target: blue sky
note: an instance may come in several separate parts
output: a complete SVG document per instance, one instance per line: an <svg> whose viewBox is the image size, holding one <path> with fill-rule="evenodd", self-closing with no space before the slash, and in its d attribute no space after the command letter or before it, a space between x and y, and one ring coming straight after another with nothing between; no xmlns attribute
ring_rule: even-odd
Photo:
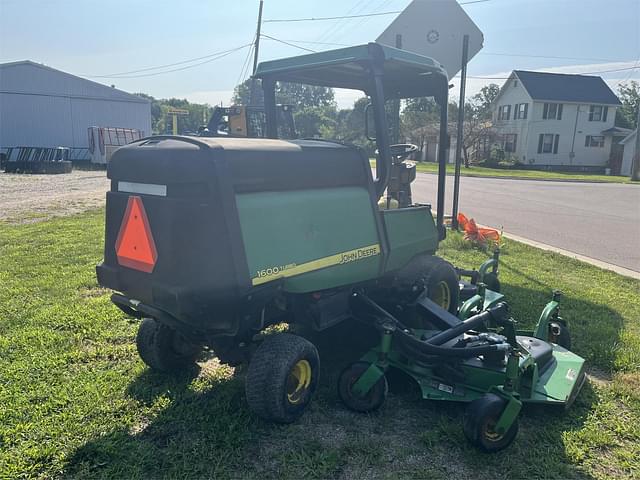
<svg viewBox="0 0 640 480"><path fill-rule="evenodd" d="M134 0L0 0L0 62L29 59L78 75L108 75L178 62L241 46L251 42L255 31L258 0ZM581 73L640 65L640 0L490 0L483 3L465 5L464 9L485 34L484 49L470 63L469 74L476 76L504 76L513 69L543 70L570 73ZM240 74L249 49L244 48L216 61L176 72L138 78L92 78L131 92L142 91L158 97L178 96L209 103L227 102ZM292 42L324 42L344 44L356 44L374 40L395 17L386 15L361 19L291 23L264 23L263 33ZM264 19L316 17L402 10L410 0L311 0L303 1L265 0ZM298 49L265 38L261 47L261 60L304 53ZM640 68L633 70L601 75L613 87L627 79L640 79ZM470 79L468 92L472 95L489 80ZM299 43L316 51L334 47L326 45ZM338 98L342 106L348 105L352 97L341 93ZM507 54L572 58L547 58L511 56ZM172 68L192 65L182 64Z"/></svg>

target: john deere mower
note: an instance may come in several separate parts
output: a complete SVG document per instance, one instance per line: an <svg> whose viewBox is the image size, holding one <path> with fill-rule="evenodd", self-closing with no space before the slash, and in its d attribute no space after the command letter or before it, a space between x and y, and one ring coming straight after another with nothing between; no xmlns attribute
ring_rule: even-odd
<svg viewBox="0 0 640 480"><path fill-rule="evenodd" d="M115 152L107 169L112 188L107 194L104 261L97 267L98 283L115 291L111 301L129 315L142 319L136 341L141 359L153 369L167 371L184 369L195 363L204 348L213 351L222 362L234 365L246 362L246 399L252 412L274 422L292 422L306 410L318 384L320 362L315 345L295 333L262 333L273 325L285 323L321 331L354 317L384 330L383 363L366 356L362 369L348 376L350 398L368 398L384 380L385 363L400 366L407 353L417 355L409 360L429 382L448 377L453 397L470 401L490 393L498 420L495 432L510 428L526 383L519 369L538 369L528 377L533 397L543 376L562 371L573 356L545 342L541 348L556 361L547 371L511 332L506 305L468 308L474 314L463 322L458 320L460 289L458 274L451 264L434 255L445 234L443 219L446 164L448 78L440 65L428 57L372 43L364 45L261 63L255 74L262 82L267 138L152 136L128 145ZM366 154L357 147L327 140L278 140L279 118L275 97L276 81L361 90L369 97L374 131L369 135L377 147L375 179ZM389 100L432 95L440 107L440 147L436 221L430 205L413 204L410 185L415 176L415 166L404 161L415 145L390 145L385 103ZM399 310L416 311L417 331L395 316ZM459 388L481 377L482 386L459 397ZM427 328L441 329L434 340ZM449 364L446 373L433 366ZM570 383L577 385L579 369Z"/></svg>

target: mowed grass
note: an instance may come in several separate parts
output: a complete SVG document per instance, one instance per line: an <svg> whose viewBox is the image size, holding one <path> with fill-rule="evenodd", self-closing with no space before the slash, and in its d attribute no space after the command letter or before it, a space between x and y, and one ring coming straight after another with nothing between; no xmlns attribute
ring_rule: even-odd
<svg viewBox="0 0 640 480"><path fill-rule="evenodd" d="M625 183L639 184L639 182L632 182L629 177L625 176L599 175L595 174L581 173L516 169L491 168L475 166L466 167L461 166L461 176L512 178L522 179L567 181L576 180L590 182ZM435 174L439 171L437 163L431 162L416 162L418 172ZM452 176L454 172L454 165L448 163L447 168L447 173ZM375 168L375 160L371 160L371 165Z"/></svg>
<svg viewBox="0 0 640 480"><path fill-rule="evenodd" d="M520 434L512 447L495 455L482 454L466 443L461 429L463 405L421 401L411 383L392 375L389 399L378 414L362 415L348 412L336 398L335 383L341 367L358 357L372 337L348 324L316 338L321 353L322 375L319 392L308 413L296 424L283 426L266 423L249 413L243 394L243 374L205 358L198 369L175 377L151 373L138 358L133 344L137 325L109 303L109 293L97 287L93 268L102 256L103 213L94 212L34 224L0 225L0 478L294 478L457 478L640 478L640 283L557 255L508 241L503 249L501 279L515 316L523 326L532 326L555 287L564 291L563 316L571 322L575 351L587 358L592 376L571 410L527 406L522 414ZM477 266L486 257L453 234L443 245L440 254L461 266Z"/></svg>

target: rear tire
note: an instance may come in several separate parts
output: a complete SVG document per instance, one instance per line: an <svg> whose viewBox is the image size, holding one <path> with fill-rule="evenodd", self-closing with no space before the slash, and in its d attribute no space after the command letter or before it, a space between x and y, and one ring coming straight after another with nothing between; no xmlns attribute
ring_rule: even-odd
<svg viewBox="0 0 640 480"><path fill-rule="evenodd" d="M316 347L309 341L299 336L285 333L268 336L256 350L249 364L245 381L246 398L250 409L261 418L278 423L292 423L303 414L310 402L317 388L319 376L319 357Z"/></svg>
<svg viewBox="0 0 640 480"><path fill-rule="evenodd" d="M388 392L388 383L384 375L380 378L364 397L354 394L352 388L360 377L370 366L370 363L360 361L352 364L345 368L340 375L338 382L338 394L342 402L351 410L364 413L374 411L380 408L385 402Z"/></svg>
<svg viewBox="0 0 640 480"><path fill-rule="evenodd" d="M468 406L465 413L463 421L463 428L465 436L471 443L485 451L490 452L496 452L507 448L514 440L518 432L518 422L517 418L505 433L499 434L492 429L496 424L503 412L507 404L506 400L495 394L486 394L482 397L471 402Z"/></svg>
<svg viewBox="0 0 640 480"><path fill-rule="evenodd" d="M424 279L427 297L446 310L455 315L457 314L459 301L459 280L455 268L448 262L438 257L432 256L425 264L425 275Z"/></svg>
<svg viewBox="0 0 640 480"><path fill-rule="evenodd" d="M174 372L186 369L194 365L198 356L202 352L202 347L189 341L175 329L162 324L151 318L144 318L139 327L136 339L136 344L139 355L146 365L155 370L162 372Z"/></svg>

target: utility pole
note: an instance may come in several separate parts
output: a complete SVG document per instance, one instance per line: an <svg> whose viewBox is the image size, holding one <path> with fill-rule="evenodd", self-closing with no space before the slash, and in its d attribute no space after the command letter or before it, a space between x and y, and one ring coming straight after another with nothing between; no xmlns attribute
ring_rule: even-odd
<svg viewBox="0 0 640 480"><path fill-rule="evenodd" d="M395 98L392 102L393 117L392 120L392 133L391 144L400 143L400 100ZM395 47L402 50L402 37L401 33L396 35Z"/></svg>
<svg viewBox="0 0 640 480"><path fill-rule="evenodd" d="M256 81L253 77L255 74L257 69L259 54L259 50L261 34L262 15L263 11L263 5L264 1L260 0L257 27L254 48L254 57L253 62L252 77L250 87L250 104L253 105L256 103L256 98L255 94L256 86Z"/></svg>
<svg viewBox="0 0 640 480"><path fill-rule="evenodd" d="M636 128L635 150L634 155L632 160L631 171L631 177L630 177L632 181L640 181L640 102L637 102L637 108L638 112Z"/></svg>
<svg viewBox="0 0 640 480"><path fill-rule="evenodd" d="M458 230L458 211L460 180L460 173L462 157L463 134L465 107L466 84L469 41L469 35L464 35L463 40L461 73L460 96L458 110L457 133L456 148L454 186L452 216L452 229Z"/></svg>

